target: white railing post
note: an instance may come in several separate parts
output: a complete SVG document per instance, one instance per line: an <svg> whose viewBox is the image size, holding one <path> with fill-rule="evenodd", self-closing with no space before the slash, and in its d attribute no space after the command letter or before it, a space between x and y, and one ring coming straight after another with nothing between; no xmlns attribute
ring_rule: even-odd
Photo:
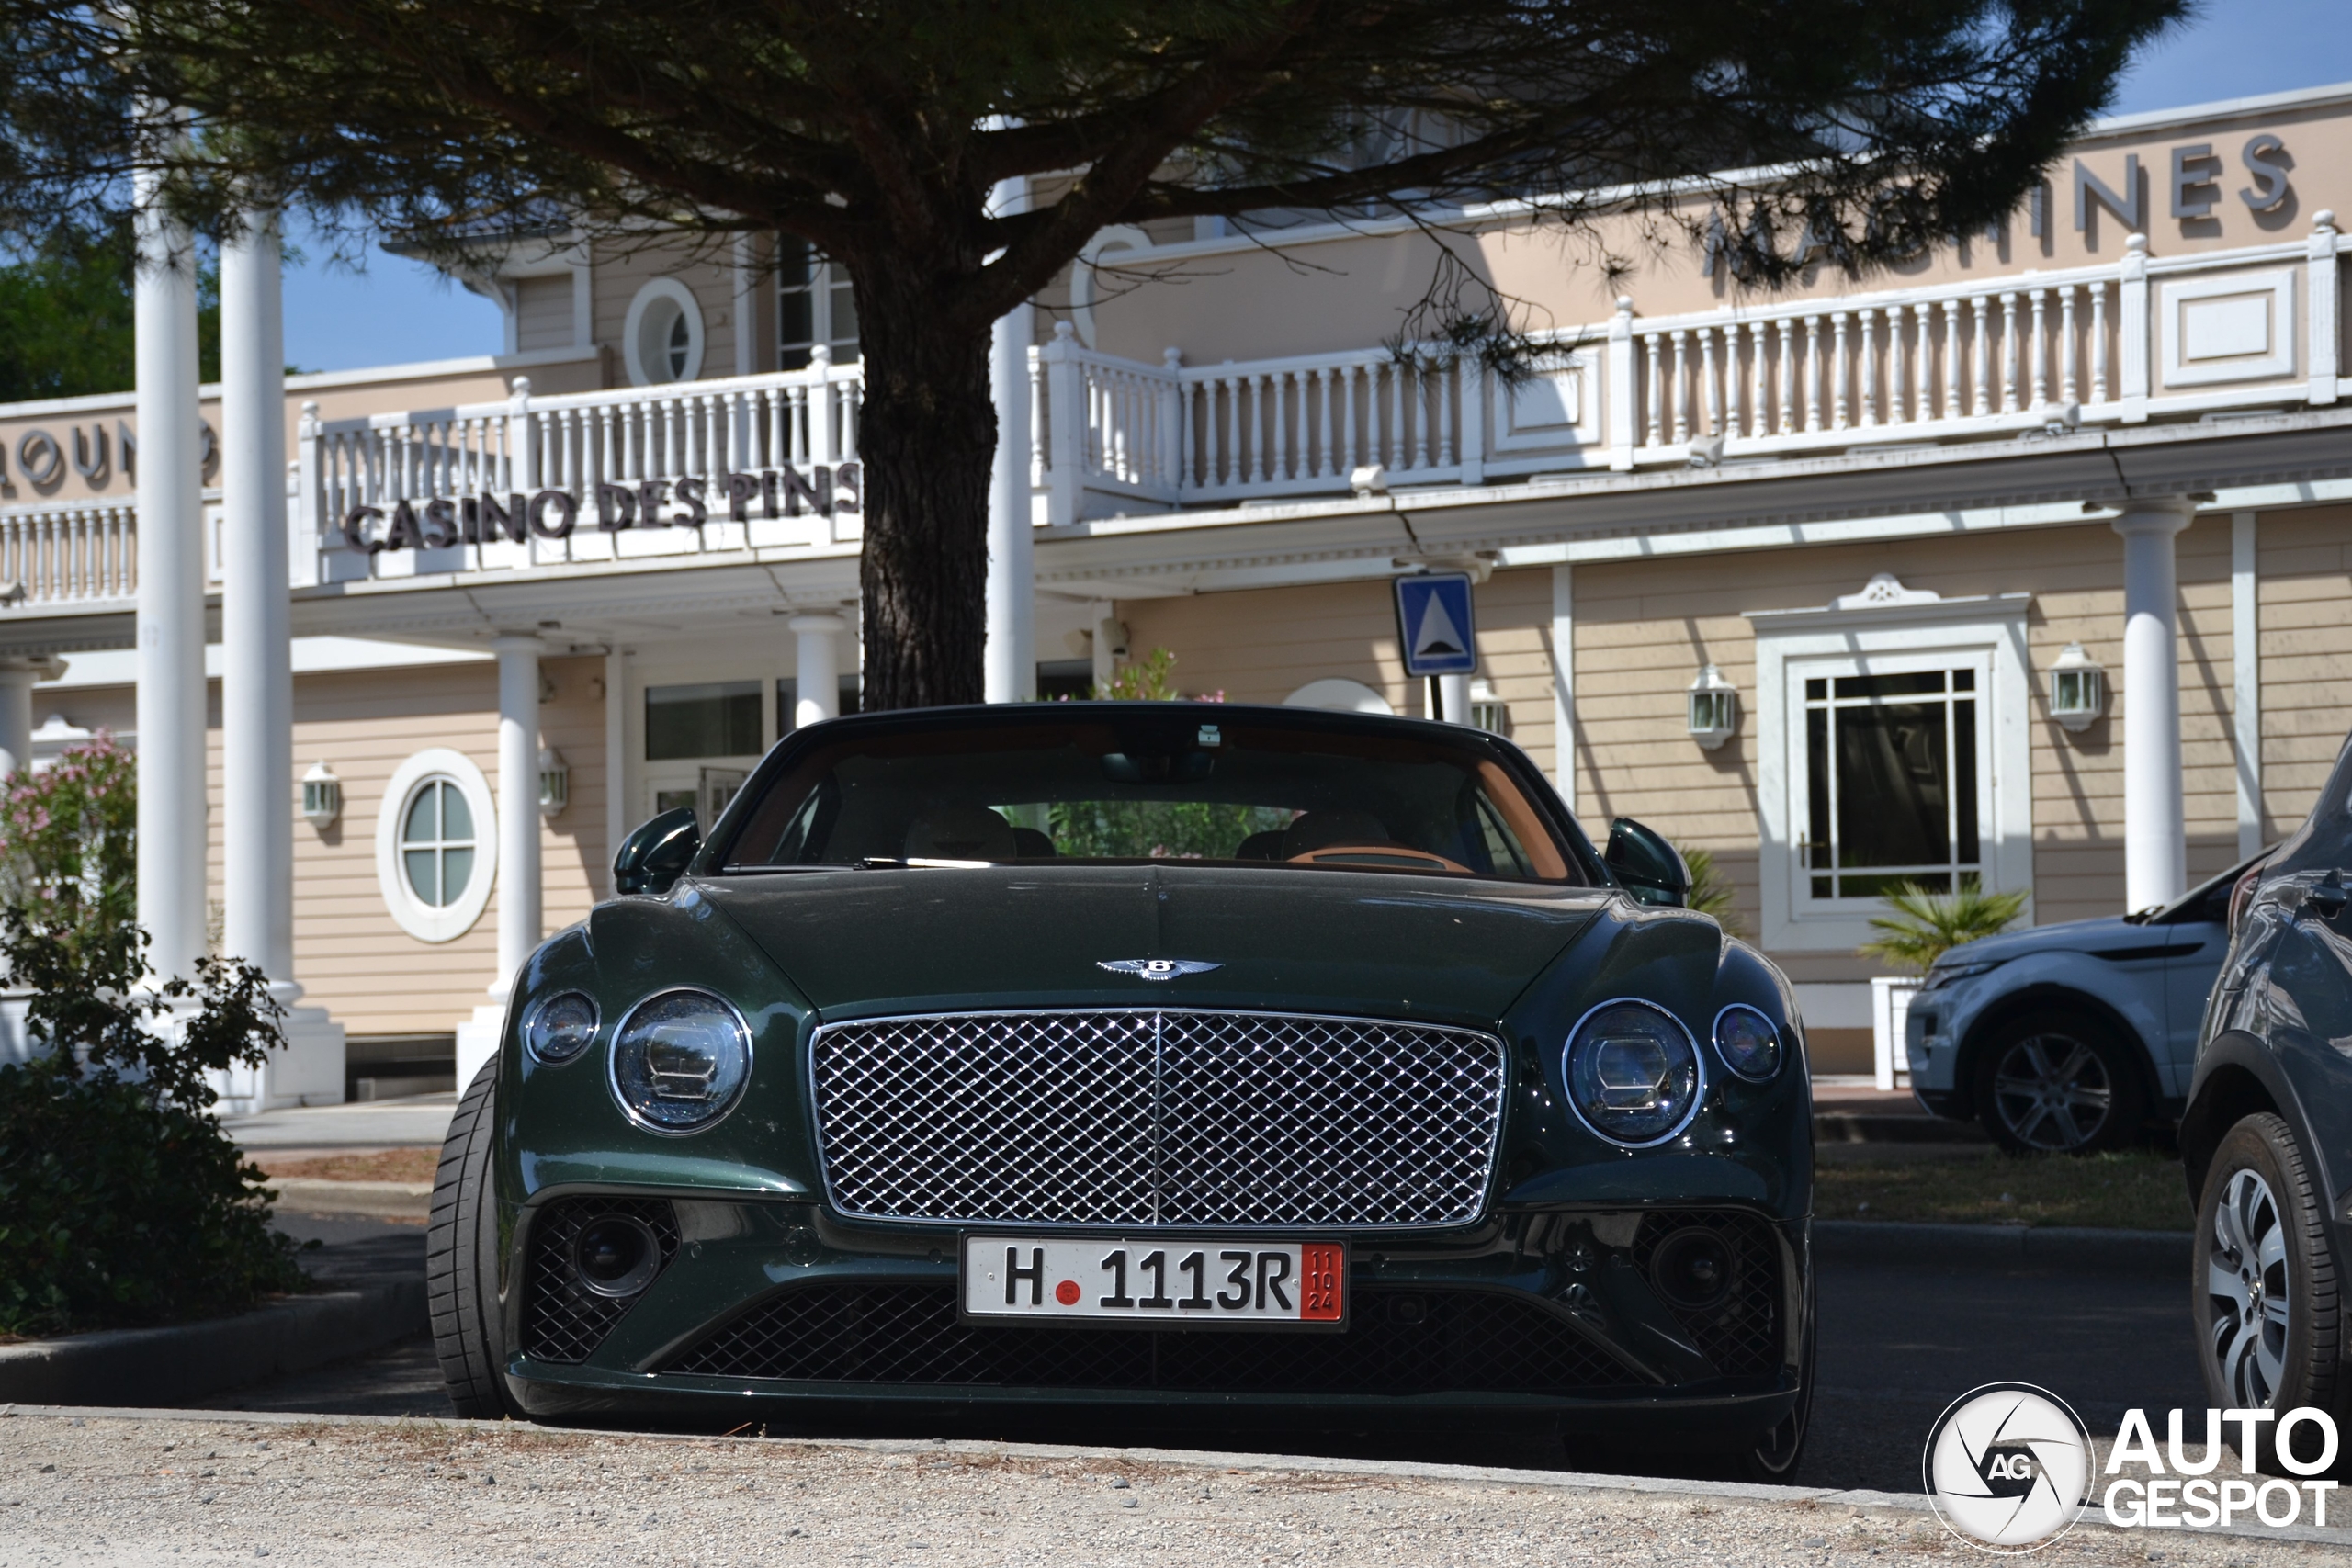
<svg viewBox="0 0 2352 1568"><path fill-rule="evenodd" d="M2332 211L2324 209L2314 215L2314 228L2308 241L2309 351L2308 401L2313 405L2333 404L2337 399L2339 363L2337 231Z"/></svg>
<svg viewBox="0 0 2352 1568"><path fill-rule="evenodd" d="M1058 527L1077 522L1084 478L1083 456L1089 434L1085 428L1080 367L1075 358L1074 326L1067 321L1055 322L1055 338L1040 352L1046 381L1048 411L1048 524Z"/></svg>
<svg viewBox="0 0 2352 1568"><path fill-rule="evenodd" d="M2143 233L2130 234L2120 266L2118 331L2120 347L2119 399L2122 423L2146 423L2150 390L2150 313L2148 300L2148 240Z"/></svg>
<svg viewBox="0 0 2352 1568"><path fill-rule="evenodd" d="M1611 469L1622 471L1634 468L1635 438L1634 350L1633 329L1633 302L1629 296L1617 298L1608 339L1608 424Z"/></svg>
<svg viewBox="0 0 2352 1568"><path fill-rule="evenodd" d="M1181 349L1172 346L1164 349L1162 364L1166 378L1158 391L1159 482L1171 504L1178 499L1181 471L1180 463L1183 428L1182 400L1183 395L1181 375L1182 360Z"/></svg>
<svg viewBox="0 0 2352 1568"><path fill-rule="evenodd" d="M819 344L811 348L809 370L812 379L808 405L808 462L813 466L831 466L835 460L835 429L836 400L831 379L831 355L829 345Z"/></svg>
<svg viewBox="0 0 2352 1568"><path fill-rule="evenodd" d="M1473 352L1458 362L1456 383L1459 410L1459 436L1458 456L1460 480L1464 485L1479 485L1484 483L1485 423L1487 381L1484 361Z"/></svg>
<svg viewBox="0 0 2352 1568"><path fill-rule="evenodd" d="M531 381L527 376L516 376L512 382L508 404L506 442L512 476L512 488L527 495L540 489L540 455L531 411Z"/></svg>
<svg viewBox="0 0 2352 1568"><path fill-rule="evenodd" d="M294 496L288 510L288 565L292 586L311 586L325 580L323 552L327 547L328 513L324 499L320 406L316 400L304 400L298 423Z"/></svg>

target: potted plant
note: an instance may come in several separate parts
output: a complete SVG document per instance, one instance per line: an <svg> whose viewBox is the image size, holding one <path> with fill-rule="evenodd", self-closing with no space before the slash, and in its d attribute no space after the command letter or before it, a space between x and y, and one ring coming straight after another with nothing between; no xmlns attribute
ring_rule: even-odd
<svg viewBox="0 0 2352 1568"><path fill-rule="evenodd" d="M1871 917L1871 927L1883 934L1858 951L1909 972L1871 977L1875 1079L1879 1089L1892 1089L1908 1074L1901 1048L1909 1004L1933 961L1950 948L2003 931L2022 914L2029 895L2021 891L1987 893L1971 880L1952 893L1935 893L1906 881L1883 896L1888 913Z"/></svg>

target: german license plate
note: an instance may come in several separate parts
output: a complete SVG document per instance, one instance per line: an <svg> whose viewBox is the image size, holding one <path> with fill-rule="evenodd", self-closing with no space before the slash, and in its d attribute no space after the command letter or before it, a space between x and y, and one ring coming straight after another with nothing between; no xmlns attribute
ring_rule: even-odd
<svg viewBox="0 0 2352 1568"><path fill-rule="evenodd" d="M1055 1319L1176 1328L1238 1326L1344 1327L1346 1321L1345 1245L1321 1242L1088 1238L968 1235L963 1240L961 1268L965 1314L973 1320Z"/></svg>

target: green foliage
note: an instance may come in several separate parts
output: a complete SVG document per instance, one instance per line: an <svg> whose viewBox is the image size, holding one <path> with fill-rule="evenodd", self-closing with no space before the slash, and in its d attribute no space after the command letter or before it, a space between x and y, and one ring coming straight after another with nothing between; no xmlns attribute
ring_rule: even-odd
<svg viewBox="0 0 2352 1568"><path fill-rule="evenodd" d="M1102 699L1164 701L1182 700L1182 694L1175 686L1172 676L1177 656L1170 649L1159 646L1142 657L1115 667L1109 681L1099 685L1097 695Z"/></svg>
<svg viewBox="0 0 2352 1568"><path fill-rule="evenodd" d="M70 397L129 390L135 385L131 243L128 223L118 221L95 233L62 227L51 231L30 254L0 270L0 402ZM198 273L198 345L202 379L219 378L220 332L217 267L205 266Z"/></svg>
<svg viewBox="0 0 2352 1568"><path fill-rule="evenodd" d="M0 1067L0 1334L41 1335L187 1319L243 1310L267 1293L302 1289L290 1242L270 1229L261 1170L247 1164L209 1115L189 1105L156 1100L144 1086L114 1074L74 1075L43 1062Z"/></svg>
<svg viewBox="0 0 2352 1568"><path fill-rule="evenodd" d="M1676 845L1690 874L1690 885L1686 900L1687 907L1697 912L1713 917L1727 934L1736 937L1745 934L1735 912L1736 886L1722 874L1710 851L1683 845Z"/></svg>
<svg viewBox="0 0 2352 1568"><path fill-rule="evenodd" d="M1193 801L1112 800L1056 803L1049 809L1050 833L1061 856L1086 858L1230 858L1244 839L1255 833L1286 828L1295 814L1280 808Z"/></svg>
<svg viewBox="0 0 2352 1568"><path fill-rule="evenodd" d="M1912 883L1904 883L1883 897L1892 913L1871 918L1871 927L1884 934L1860 948L1860 953L1923 974L1946 949L2003 931L2019 917L2028 898L2022 891L1990 894L1970 882L1954 894L1931 893Z"/></svg>
<svg viewBox="0 0 2352 1568"><path fill-rule="evenodd" d="M29 991L28 1033L49 1050L28 1064L0 1067L0 1333L46 1334L238 1311L266 1292L301 1287L288 1239L271 1231L261 1170L247 1164L209 1112L217 1099L209 1076L236 1065L257 1066L281 1040L281 1010L258 970L241 960L198 959L195 976L146 986L148 936L133 922L135 780L129 755L105 740L70 752L44 774L15 780L0 810L7 902L0 910L0 951L14 986ZM156 1026L176 1013L176 1042Z"/></svg>

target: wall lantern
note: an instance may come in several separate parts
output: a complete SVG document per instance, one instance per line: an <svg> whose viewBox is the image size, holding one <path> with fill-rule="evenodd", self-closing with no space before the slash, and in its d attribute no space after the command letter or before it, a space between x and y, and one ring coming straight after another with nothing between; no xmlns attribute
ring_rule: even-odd
<svg viewBox="0 0 2352 1568"><path fill-rule="evenodd" d="M1713 750L1736 731L1737 714L1737 689L1713 664L1706 665L1687 691L1687 726L1690 736L1704 750Z"/></svg>
<svg viewBox="0 0 2352 1568"><path fill-rule="evenodd" d="M2105 670L2088 656L2079 643L2069 643L2049 668L2048 701L2051 716L2069 732L2079 732L2097 721L2103 712L2106 692Z"/></svg>
<svg viewBox="0 0 2352 1568"><path fill-rule="evenodd" d="M552 748L541 747L537 756L539 792L539 809L543 818L551 818L560 814L568 805L570 768Z"/></svg>
<svg viewBox="0 0 2352 1568"><path fill-rule="evenodd" d="M1506 737L1510 732L1510 714L1508 705L1487 679L1481 677L1471 682L1468 696L1470 727Z"/></svg>
<svg viewBox="0 0 2352 1568"><path fill-rule="evenodd" d="M301 813L303 819L316 829L323 830L338 818L342 807L342 790L339 779L323 761L313 764L301 779Z"/></svg>

